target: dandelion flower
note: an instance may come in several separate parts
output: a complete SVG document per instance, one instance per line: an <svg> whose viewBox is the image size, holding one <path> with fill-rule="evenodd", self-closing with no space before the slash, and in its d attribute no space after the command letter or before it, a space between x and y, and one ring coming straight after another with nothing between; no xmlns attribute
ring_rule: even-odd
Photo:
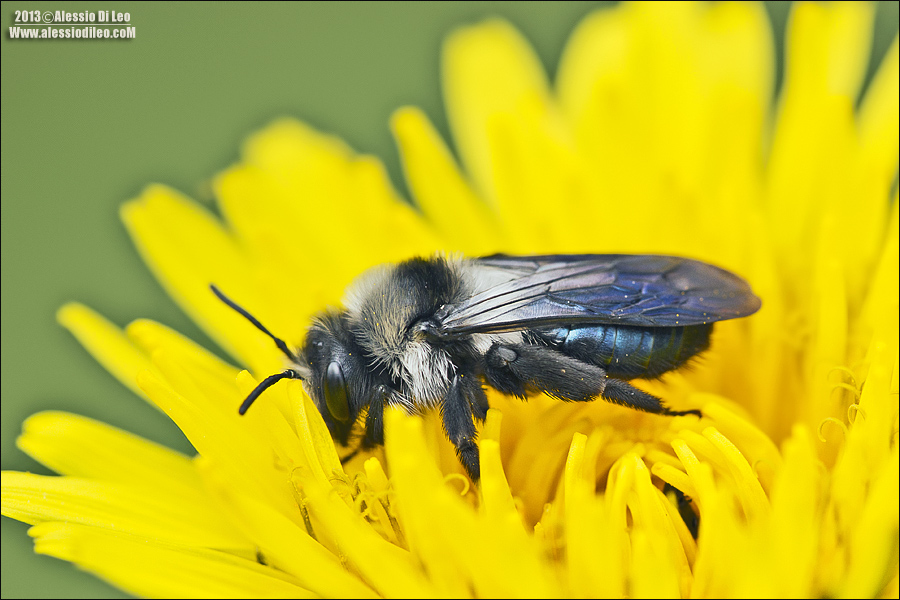
<svg viewBox="0 0 900 600"><path fill-rule="evenodd" d="M277 121L247 141L241 161L215 180L221 219L167 187L151 186L121 212L141 255L171 295L234 359L228 364L161 324L140 320L121 330L81 304L63 306L58 318L115 377L171 417L197 450L190 458L90 419L50 411L28 418L18 446L62 476L2 473L2 514L30 523L36 551L70 561L132 593L149 596L489 596L896 597L898 592L898 204L890 195L898 160L898 43L896 39L858 104L874 11L868 3L796 4L788 27L784 91L773 109L773 39L762 5L746 3L622 5L590 14L573 32L552 87L525 39L504 21L490 21L452 33L444 46L444 93L459 162L420 110L402 107L391 120L414 206L400 199L377 159L356 154L340 141L293 120ZM660 418L600 402L566 404L539 396L524 403L495 394L480 436L482 482L472 487L435 418L386 413L386 446L342 464L318 412L297 381L273 386L244 418L235 409L260 378L283 368L270 340L208 292L214 282L281 337L297 344L317 311L337 303L350 280L370 266L440 251L480 255L500 250L515 253L644 252L691 256L723 266L751 281L765 308L752 318L718 325L712 348L693 369L641 384L675 407L701 407L704 418Z"/></svg>

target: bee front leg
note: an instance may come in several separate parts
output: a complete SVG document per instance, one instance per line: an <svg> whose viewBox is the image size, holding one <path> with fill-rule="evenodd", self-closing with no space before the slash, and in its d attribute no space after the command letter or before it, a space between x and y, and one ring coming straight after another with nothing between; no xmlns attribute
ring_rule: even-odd
<svg viewBox="0 0 900 600"><path fill-rule="evenodd" d="M342 465L346 464L356 456L361 451L369 450L373 448L384 444L384 429L383 416L384 406L392 392L387 386L381 385L376 390L368 406L365 422L365 433L359 445L353 451L341 458Z"/></svg>
<svg viewBox="0 0 900 600"><path fill-rule="evenodd" d="M473 407L486 406L487 400L479 380L473 376L458 374L454 378L444 399L441 409L443 423L446 434L455 447L459 460L472 480L476 483L480 478L480 466L476 436L477 435L473 418Z"/></svg>
<svg viewBox="0 0 900 600"><path fill-rule="evenodd" d="M384 407L392 393L391 389L384 385L379 385L369 403L365 424L365 435L362 441L362 448L369 449L384 444L384 426L383 419Z"/></svg>

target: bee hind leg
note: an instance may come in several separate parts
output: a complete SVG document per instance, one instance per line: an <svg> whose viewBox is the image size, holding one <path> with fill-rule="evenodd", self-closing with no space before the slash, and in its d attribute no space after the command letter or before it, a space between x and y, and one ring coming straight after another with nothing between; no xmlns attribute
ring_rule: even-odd
<svg viewBox="0 0 900 600"><path fill-rule="evenodd" d="M597 366L580 361L546 346L526 344L504 345L494 344L485 356L485 380L498 391L524 398L531 391L539 391L563 400L580 401L591 401L603 392L607 379L605 371Z"/></svg>
<svg viewBox="0 0 900 600"><path fill-rule="evenodd" d="M445 397L441 409L443 423L446 434L455 447L459 460L472 480L476 483L480 478L480 464L476 440L477 434L473 418L473 407L487 406L487 400L480 382L476 377L460 374L455 376Z"/></svg>
<svg viewBox="0 0 900 600"><path fill-rule="evenodd" d="M698 410L674 411L666 407L659 398L637 388L622 380L608 377L604 390L601 394L604 399L610 402L623 405L646 412L670 416L695 415L702 418L702 413Z"/></svg>
<svg viewBox="0 0 900 600"><path fill-rule="evenodd" d="M623 405L646 412L670 416L677 416L691 414L701 416L700 410L672 411L665 406L660 399L619 379L608 377L606 371L597 365L586 363L547 346L527 344L509 345L495 344L485 355L485 378L490 385L502 392L524 397L530 388L567 401L591 401L599 397L610 402Z"/></svg>

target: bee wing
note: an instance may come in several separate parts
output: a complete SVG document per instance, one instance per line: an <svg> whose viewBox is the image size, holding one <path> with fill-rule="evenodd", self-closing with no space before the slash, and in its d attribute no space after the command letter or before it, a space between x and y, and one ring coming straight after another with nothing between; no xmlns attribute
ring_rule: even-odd
<svg viewBox="0 0 900 600"><path fill-rule="evenodd" d="M519 257L497 255L467 261L466 266L476 283L475 293L465 301L445 306L437 315L441 335L452 336L470 333L510 331L541 326L568 324L609 324L639 326L668 327L703 324L746 316L757 311L761 303L744 280L725 270L696 260L661 255L551 255Z"/></svg>

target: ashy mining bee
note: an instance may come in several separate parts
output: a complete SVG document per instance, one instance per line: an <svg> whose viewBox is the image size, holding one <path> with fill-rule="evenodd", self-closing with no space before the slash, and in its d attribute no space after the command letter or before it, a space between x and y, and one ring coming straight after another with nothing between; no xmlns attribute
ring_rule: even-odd
<svg viewBox="0 0 900 600"><path fill-rule="evenodd" d="M291 363L288 368L263 380L239 407L242 415L263 391L282 379L300 379L319 409L333 437L346 446L355 423L364 422L360 448L369 448L384 443L383 412L386 405L399 405L412 413L439 408L445 431L470 477L477 482L480 472L475 422L483 420L489 407L483 385L523 398L538 391L565 401L589 401L599 398L651 413L670 415L701 414L698 410L672 411L657 398L627 383L631 379L657 377L680 366L709 346L713 322L748 316L762 305L744 280L727 271L696 260L658 255L569 255L517 256L497 255L476 259L418 258L368 271L347 290L343 309L324 312L312 324L301 347L295 351L212 285L217 296L272 338Z"/></svg>

